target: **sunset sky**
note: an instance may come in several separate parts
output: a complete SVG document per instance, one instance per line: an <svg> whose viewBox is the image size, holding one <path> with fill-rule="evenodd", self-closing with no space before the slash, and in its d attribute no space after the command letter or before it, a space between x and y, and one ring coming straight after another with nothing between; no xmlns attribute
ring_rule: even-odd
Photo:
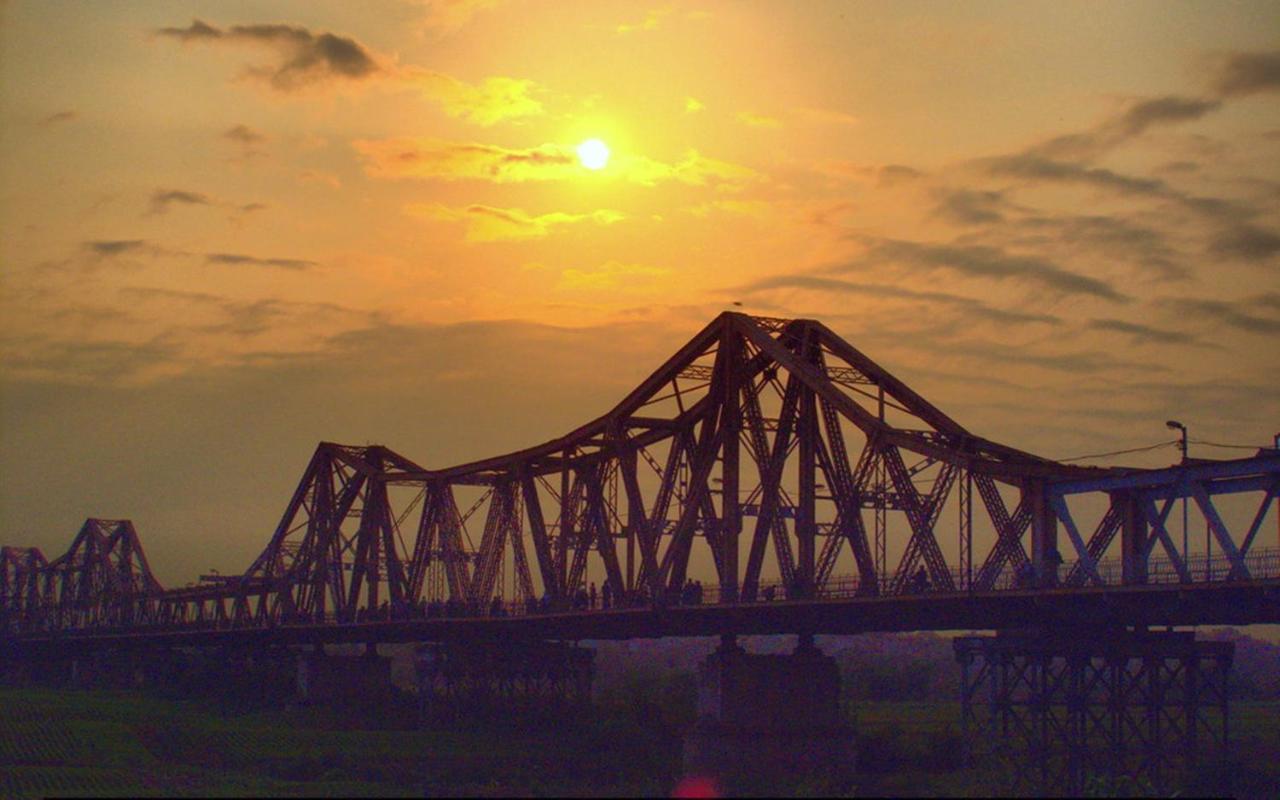
<svg viewBox="0 0 1280 800"><path fill-rule="evenodd" d="M1185 421L1194 440L1263 446L1280 430L1280 3L1267 2L669 2L438 0L251 2L10 2L0 9L0 538L61 554L85 516L133 518L161 582L178 586L209 567L237 573L263 548L317 441L384 444L431 468L544 442L605 411L715 315L728 308L767 316L819 318L977 434L1057 459L1169 440L1166 418ZM604 169L585 168L575 149L595 137L611 150ZM1169 464L1178 454L1167 449L1096 463ZM1192 444L1192 455L1227 457L1246 453Z"/></svg>

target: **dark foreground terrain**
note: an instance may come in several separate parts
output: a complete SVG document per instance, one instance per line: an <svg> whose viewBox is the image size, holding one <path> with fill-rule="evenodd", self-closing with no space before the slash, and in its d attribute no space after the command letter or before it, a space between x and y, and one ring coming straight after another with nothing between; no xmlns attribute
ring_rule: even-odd
<svg viewBox="0 0 1280 800"><path fill-rule="evenodd" d="M416 730L416 700L404 691L383 707L283 707L221 696L186 699L141 692L14 687L0 687L0 798L59 796L299 796L570 795L669 796L680 780L682 734L693 724L696 689L693 668L715 644L709 640L666 640L598 647L595 708L573 720L514 723L510 718ZM981 796L1010 793L1009 777L997 767L964 765L953 657L948 639L930 634L825 641L823 647L840 661L845 683L844 713L859 730L859 775L840 781L818 773L769 785L756 782L720 787L731 794L878 796ZM1243 637L1238 640L1231 725L1233 752L1186 775L1177 796L1280 797L1280 698L1277 693L1279 647ZM752 651L790 650L791 641L751 641ZM1148 786L1121 786L1110 792L1137 796L1153 794ZM1094 796L1108 794L1099 783Z"/></svg>

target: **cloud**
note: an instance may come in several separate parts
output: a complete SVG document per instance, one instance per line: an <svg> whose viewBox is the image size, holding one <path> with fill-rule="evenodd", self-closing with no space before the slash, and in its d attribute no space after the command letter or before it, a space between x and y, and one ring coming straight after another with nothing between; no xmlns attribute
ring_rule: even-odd
<svg viewBox="0 0 1280 800"><path fill-rule="evenodd" d="M1005 218L1002 209L1006 202L1002 193L998 191L944 188L935 190L934 195L937 199L935 213L940 217L964 225L979 225L1002 222Z"/></svg>
<svg viewBox="0 0 1280 800"><path fill-rule="evenodd" d="M538 215L530 215L520 209L504 209L481 205L472 205L462 209L455 209L436 204L415 204L406 208L407 212L417 216L453 222L464 222L467 226L467 241L486 242L535 239L547 237L553 228L589 221L598 225L608 225L623 219L624 215L616 211L605 209L579 214L556 212Z"/></svg>
<svg viewBox="0 0 1280 800"><path fill-rule="evenodd" d="M110 258L122 255L135 254L149 254L152 250L152 246L145 240L98 240L84 242L83 247L95 256L103 258Z"/></svg>
<svg viewBox="0 0 1280 800"><path fill-rule="evenodd" d="M1135 222L1123 216L1109 215L1056 215L1033 214L1016 220L1012 224L1018 233L1012 240L1031 247L1061 246L1088 250L1091 258L1128 261L1153 271L1167 279L1185 279L1191 274L1180 253L1171 247L1166 234L1158 230Z"/></svg>
<svg viewBox="0 0 1280 800"><path fill-rule="evenodd" d="M588 171L579 164L572 147L552 143L526 149L510 149L488 144L453 142L430 139L395 138L382 140L356 140L351 145L364 157L366 172L374 177L455 180L481 180L497 183L562 180L582 176ZM649 186L668 181L697 185L719 184L738 185L760 178L754 170L703 156L691 149L680 162L670 164L635 155L616 154L598 177L617 176L629 181Z"/></svg>
<svg viewBox="0 0 1280 800"><path fill-rule="evenodd" d="M1090 167L1080 163L1055 160L1036 155L1024 154L993 157L979 162L990 175L1029 180L1084 184L1125 194L1140 194L1153 195L1164 194L1168 188L1162 180L1138 178L1117 173L1109 169Z"/></svg>
<svg viewBox="0 0 1280 800"><path fill-rule="evenodd" d="M414 68L405 71L408 80L431 98L438 102L450 117L463 117L470 122L488 127L506 120L540 115L544 113L541 103L529 95L539 87L532 81L499 76L487 78L479 84L472 85L446 74Z"/></svg>
<svg viewBox="0 0 1280 800"><path fill-rule="evenodd" d="M685 97L684 107L685 113L695 113L705 109L705 105L694 97Z"/></svg>
<svg viewBox="0 0 1280 800"><path fill-rule="evenodd" d="M1130 336L1136 341L1160 344L1179 344L1202 345L1197 338L1185 332L1161 329L1138 323L1115 319L1105 318L1096 318L1089 321L1087 327L1094 330L1122 333Z"/></svg>
<svg viewBox="0 0 1280 800"><path fill-rule="evenodd" d="M396 138L383 140L355 140L352 145L365 159L366 172L376 177L460 180L485 180L500 183L563 179L581 172L570 148L549 144L527 149L510 149L487 144L451 142L429 139Z"/></svg>
<svg viewBox="0 0 1280 800"><path fill-rule="evenodd" d="M910 166L898 164L880 165L871 165L848 161L825 161L816 165L817 171L825 175L834 175L864 181L875 181L879 187L888 187L908 183L924 176L923 172Z"/></svg>
<svg viewBox="0 0 1280 800"><path fill-rule="evenodd" d="M342 182L340 178L335 174L320 170L305 170L298 175L298 180L307 183L317 183L325 185L335 189L341 188Z"/></svg>
<svg viewBox="0 0 1280 800"><path fill-rule="evenodd" d="M1087 159L1095 158L1141 135L1152 127L1176 124L1196 120L1220 108L1222 100L1169 95L1160 97L1135 100L1124 110L1104 120L1090 130L1059 136L1029 149L1024 155L1035 155L1048 158Z"/></svg>
<svg viewBox="0 0 1280 800"><path fill-rule="evenodd" d="M865 254L853 263L832 268L831 272L845 272L864 268L870 265L889 264L917 272L932 272L942 268L968 276L1018 281L1039 286L1063 294L1092 296L1114 302L1130 302L1130 298L1105 281L1065 269L1041 257L1009 254L998 248L988 246L931 244L902 240L855 237L867 247Z"/></svg>
<svg viewBox="0 0 1280 800"><path fill-rule="evenodd" d="M1209 245L1209 252L1215 255L1247 261L1262 261L1270 259L1280 251L1280 234L1252 225L1240 224L1225 227L1213 236Z"/></svg>
<svg viewBox="0 0 1280 800"><path fill-rule="evenodd" d="M292 270L303 270L318 266L317 262L308 260L285 258L264 258L242 254L226 253L206 253L205 258L206 263L222 265L238 265L275 267Z"/></svg>
<svg viewBox="0 0 1280 800"><path fill-rule="evenodd" d="M1188 318L1203 318L1247 332L1272 334L1280 333L1280 317L1272 317L1262 316L1243 309L1250 305L1266 308L1280 309L1275 293L1266 293L1234 302L1209 299L1177 298L1165 300L1161 302Z"/></svg>
<svg viewBox="0 0 1280 800"><path fill-rule="evenodd" d="M43 118L38 122L42 126L50 126L72 121L78 119L78 113L72 110L66 110L54 113Z"/></svg>
<svg viewBox="0 0 1280 800"><path fill-rule="evenodd" d="M743 111L736 114L737 120L748 127L767 128L781 128L782 122L778 119L770 116L760 115L750 112Z"/></svg>
<svg viewBox="0 0 1280 800"><path fill-rule="evenodd" d="M372 54L354 39L329 33L314 33L304 27L284 24L236 25L224 30L197 19L187 28L161 28L156 33L160 36L175 39L184 43L246 44L273 50L277 59L274 63L248 67L247 75L266 81L273 89L282 92L291 92L334 79L361 80L374 76L382 71Z"/></svg>
<svg viewBox="0 0 1280 800"><path fill-rule="evenodd" d="M472 18L481 12L498 6L502 0L420 0L426 8L426 13L422 21L423 26L443 34L454 33L470 22Z"/></svg>
<svg viewBox="0 0 1280 800"><path fill-rule="evenodd" d="M617 35L624 35L632 33L656 30L660 26L662 19L671 13L673 9L669 7L649 10L641 21L634 23L625 23L616 25L614 30Z"/></svg>
<svg viewBox="0 0 1280 800"><path fill-rule="evenodd" d="M775 289L789 288L822 292L833 292L864 295L870 297L915 301L949 306L967 316L1005 324L1040 323L1059 326L1063 321L1057 315L1008 310L992 306L970 297L941 292L918 291L895 285L858 283L845 280L815 275L776 275L761 279L730 291L750 294Z"/></svg>
<svg viewBox="0 0 1280 800"><path fill-rule="evenodd" d="M1091 375L1108 370L1119 370L1125 372L1169 372L1170 368L1161 364L1121 360L1106 352L1088 351L1065 353L1033 352L1025 348L992 342L954 342L947 345L947 352L970 356L990 362L1015 362L1057 371L1076 374Z"/></svg>
<svg viewBox="0 0 1280 800"><path fill-rule="evenodd" d="M202 205L207 206L213 204L208 196L202 193L179 190L156 190L150 198L149 213L155 215L166 213L172 205Z"/></svg>
<svg viewBox="0 0 1280 800"><path fill-rule="evenodd" d="M267 141L267 136L243 124L238 124L223 132L222 138L242 146L246 150L251 150Z"/></svg>
<svg viewBox="0 0 1280 800"><path fill-rule="evenodd" d="M1229 54L1220 61L1212 83L1214 91L1223 97L1234 97L1269 91L1280 91L1280 50L1267 52L1241 53Z"/></svg>

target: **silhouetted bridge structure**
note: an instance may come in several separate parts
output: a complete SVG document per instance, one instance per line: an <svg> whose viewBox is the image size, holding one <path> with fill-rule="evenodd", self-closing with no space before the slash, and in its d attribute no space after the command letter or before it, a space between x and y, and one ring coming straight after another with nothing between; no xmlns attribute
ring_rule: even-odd
<svg viewBox="0 0 1280 800"><path fill-rule="evenodd" d="M383 446L319 445L268 544L242 575L204 575L196 585L165 590L153 577L134 526L129 521L89 519L62 556L49 560L37 549L5 547L0 558L1 629L10 653L51 654L154 647L309 645L342 642L501 642L673 636L1045 627L1096 633L1153 626L1280 623L1280 450L1260 449L1254 457L1224 461L1191 459L1165 470L1085 467L1041 458L973 434L819 322L721 314L608 413L545 445L458 466L429 470ZM584 599L596 583L598 603Z"/></svg>

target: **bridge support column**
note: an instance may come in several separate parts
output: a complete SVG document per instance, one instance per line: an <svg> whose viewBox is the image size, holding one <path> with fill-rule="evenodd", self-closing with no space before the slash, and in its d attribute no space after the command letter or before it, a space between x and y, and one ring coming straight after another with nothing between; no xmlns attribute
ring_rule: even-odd
<svg viewBox="0 0 1280 800"><path fill-rule="evenodd" d="M428 644L419 648L416 666L418 675L421 718L424 722L451 722L465 717L518 722L575 715L590 705L594 666L594 650L564 643L535 641L515 643L506 642Z"/></svg>
<svg viewBox="0 0 1280 800"><path fill-rule="evenodd" d="M962 724L973 758L1003 764L1016 783L1009 791L1080 795L1093 781L1103 781L1106 792L1119 791L1123 782L1150 786L1160 793L1174 789L1178 774L1203 757L1226 750L1228 733L1228 675L1234 649L1233 643L1196 641L1193 633L1171 632L1066 630L1003 632L994 637L964 637L953 640L961 671Z"/></svg>
<svg viewBox="0 0 1280 800"><path fill-rule="evenodd" d="M698 719L684 743L684 774L712 776L728 782L750 778L808 774L816 771L829 777L853 774L856 758L854 730L842 721L839 710L840 678L837 663L813 646L812 637L804 636L792 655L760 655L745 652L731 637L723 637L721 646L699 666Z"/></svg>
<svg viewBox="0 0 1280 800"><path fill-rule="evenodd" d="M1137 493L1132 491L1112 493L1111 501L1121 512L1121 554L1123 581L1125 585L1142 584L1147 583L1147 563L1146 548L1149 536L1147 520L1141 505L1141 500Z"/></svg>
<svg viewBox="0 0 1280 800"><path fill-rule="evenodd" d="M295 691L297 699L303 703L334 703L348 705L382 705L391 698L392 688L390 659L377 655L374 645L368 645L364 655L338 655L326 653L322 647L297 653Z"/></svg>

